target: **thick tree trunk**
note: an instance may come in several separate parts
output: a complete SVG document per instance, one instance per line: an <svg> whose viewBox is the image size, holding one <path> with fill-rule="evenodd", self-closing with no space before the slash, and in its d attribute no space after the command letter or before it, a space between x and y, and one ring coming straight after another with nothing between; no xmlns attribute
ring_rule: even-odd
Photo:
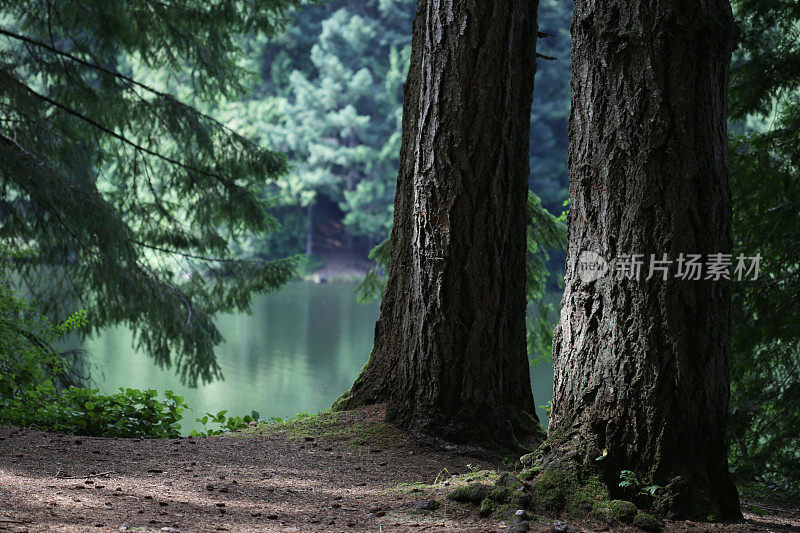
<svg viewBox="0 0 800 533"><path fill-rule="evenodd" d="M425 431L450 440L519 443L541 433L532 399L525 339L525 237L530 115L535 67L536 1L420 0L414 24L411 65L404 91L403 132L388 283L376 329L374 351L360 377L338 405L345 406L386 401L389 420L403 427Z"/></svg>
<svg viewBox="0 0 800 533"><path fill-rule="evenodd" d="M620 470L634 470L640 480L665 486L656 499L656 510L672 516L739 517L738 498L727 471L725 432L729 391L730 313L730 282L676 280L676 263L665 282L659 272L646 282L650 254L675 260L682 254L731 253L731 207L726 130L727 75L733 43L732 13L728 0L617 0L601 1L576 0L572 28L572 108L570 120L570 205L566 284L561 319L554 338L555 387L550 430L554 453L567 452L584 464L600 467L612 491L618 491ZM583 250L594 251L608 260L627 254L645 254L641 281L622 279L610 273L595 281L582 281L576 270ZM607 449L607 458L594 461Z"/></svg>

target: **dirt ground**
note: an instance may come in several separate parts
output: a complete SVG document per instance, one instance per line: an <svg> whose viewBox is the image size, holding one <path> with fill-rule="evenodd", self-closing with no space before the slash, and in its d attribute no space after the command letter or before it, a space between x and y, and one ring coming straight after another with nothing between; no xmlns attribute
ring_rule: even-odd
<svg viewBox="0 0 800 533"><path fill-rule="evenodd" d="M162 440L88 438L0 426L0 530L17 531L288 531L313 532L490 532L510 530L510 523L493 518L479 518L474 508L448 501L444 496L450 476L503 466L476 451L417 442L384 423L380 407L337 415L335 422L303 421L221 437ZM800 531L800 509L745 502L764 516L746 513L744 524L666 523L667 531ZM609 528L600 523L564 519L576 531L639 531L632 528ZM563 526L541 516L531 522L531 531L554 531ZM435 510L422 510L433 498L441 505Z"/></svg>

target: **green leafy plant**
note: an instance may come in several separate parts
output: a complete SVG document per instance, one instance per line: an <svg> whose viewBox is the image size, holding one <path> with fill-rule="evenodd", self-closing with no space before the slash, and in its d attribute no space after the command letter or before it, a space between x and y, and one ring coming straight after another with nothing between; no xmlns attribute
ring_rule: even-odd
<svg viewBox="0 0 800 533"><path fill-rule="evenodd" d="M620 473L620 480L619 487L621 488L630 490L640 495L653 497L657 491L662 486L653 484L644 486L633 471L629 470L622 470Z"/></svg>
<svg viewBox="0 0 800 533"><path fill-rule="evenodd" d="M167 390L162 401L155 390L120 389L118 394L104 395L95 389L63 386L64 378L69 369L64 354L53 348L54 343L66 335L87 327L86 311L74 312L58 325L38 314L30 303L8 287L5 277L0 270L0 423L11 424L91 436L116 437L180 437L181 412L187 407L182 398ZM25 253L16 251L7 245L0 245L0 259L24 257Z"/></svg>
<svg viewBox="0 0 800 533"><path fill-rule="evenodd" d="M222 410L215 414L207 412L204 416L196 418L196 421L200 423L205 427L210 423L219 425L217 428L209 428L202 432L192 431L190 434L194 436L213 436L240 430L248 428L251 423L260 421L260 416L258 412L253 410L250 415L246 415L242 417L236 416L227 416L227 410Z"/></svg>
<svg viewBox="0 0 800 533"><path fill-rule="evenodd" d="M78 387L71 387L58 391L51 381L47 381L25 389L14 396L0 400L0 420L4 423L89 436L118 437L179 438L182 413L187 407L182 398L169 390L165 391L163 400L155 390L121 389L119 393L108 395L99 394L98 390Z"/></svg>

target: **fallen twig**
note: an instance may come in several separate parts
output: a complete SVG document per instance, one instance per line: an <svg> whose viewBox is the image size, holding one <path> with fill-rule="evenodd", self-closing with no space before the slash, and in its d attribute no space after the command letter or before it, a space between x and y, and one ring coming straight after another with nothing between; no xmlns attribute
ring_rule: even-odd
<svg viewBox="0 0 800 533"><path fill-rule="evenodd" d="M116 473L115 471L108 471L95 474L90 474L82 476L59 476L60 470L55 477L59 479L85 479L104 476L111 474Z"/></svg>

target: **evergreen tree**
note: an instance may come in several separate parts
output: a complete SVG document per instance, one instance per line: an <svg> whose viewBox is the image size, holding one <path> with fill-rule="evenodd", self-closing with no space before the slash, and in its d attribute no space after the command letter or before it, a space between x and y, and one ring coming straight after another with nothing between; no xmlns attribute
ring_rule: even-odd
<svg viewBox="0 0 800 533"><path fill-rule="evenodd" d="M740 518L737 493L728 473L726 433L731 325L730 280L690 280L677 277L680 254L731 254L731 207L726 129L728 67L735 42L733 18L728 0L703 2L662 0L644 2L576 0L572 29L572 98L569 157L571 201L568 222L567 274L560 322L554 335L553 352L555 379L548 448L556 458L572 460L585 478L598 470L613 496L627 497L620 483L620 470L630 470L646 485L661 485L652 506L660 515L701 518ZM612 263L612 271L597 279L580 276L585 251L593 251ZM640 253L640 258L667 257L668 275L637 274L633 262Z"/></svg>
<svg viewBox="0 0 800 533"><path fill-rule="evenodd" d="M373 353L351 390L336 403L339 408L386 401L388 420L402 427L424 431L445 439L521 446L541 439L542 431L534 412L525 343L526 206L531 103L534 83L537 3L526 0L478 5L462 0L446 4L426 0L419 3L413 29L411 62L404 92L401 151L387 285L377 323Z"/></svg>
<svg viewBox="0 0 800 533"><path fill-rule="evenodd" d="M800 3L777 0L740 0L734 3L740 30L740 50L731 76L731 114L741 134L731 141L734 201L734 250L747 256L762 255L759 280L734 284L734 324L732 364L731 413L729 436L733 469L740 482L787 496L800 497L800 443L797 438L800 416L800 311L797 305L800 294L800 109Z"/></svg>
<svg viewBox="0 0 800 533"><path fill-rule="evenodd" d="M530 188L542 200L542 204L552 213L560 213L568 194L567 152L568 148L567 125L570 107L570 23L573 7L573 0L540 0L539 5L539 29L546 35L537 43L541 54L538 62L531 120Z"/></svg>
<svg viewBox="0 0 800 533"><path fill-rule="evenodd" d="M248 88L249 78L240 64L242 35L276 32L284 22L284 10L297 3L292 0L179 2L30 1L4 0L0 2L0 149L2 190L0 237L17 247L28 247L34 252L13 264L42 312L60 321L70 309L87 308L90 323L96 330L117 323L133 328L137 345L152 354L160 365L174 363L187 382L212 379L219 374L212 347L222 339L211 319L216 312L246 309L255 293L276 288L292 276L295 259L267 262L237 258L230 251L240 235L276 229L260 191L264 182L287 171L284 155L263 149L197 109L132 77L130 64L163 71L190 89L190 100L207 103L219 97L236 99Z"/></svg>
<svg viewBox="0 0 800 533"><path fill-rule="evenodd" d="M263 95L275 95L283 112L282 126L262 128L262 132L289 153L294 169L283 188L285 210L280 215L284 231L267 237L259 247L271 255L277 248L274 241L292 233L294 243L313 225L303 218L313 218L313 205L319 192L337 201L344 214L343 222L350 233L366 236L371 244L383 239L391 225L402 99L401 88L406 74L411 35L411 20L417 7L414 0L370 0L363 2L334 0L323 5L305 6L296 13L294 23L263 49L261 70ZM541 89L534 94L530 186L550 212L560 213L566 196L567 118L569 111L569 23L573 3L556 0L545 0L540 5L540 29L550 35L542 41L543 55L555 58L551 61L540 61L537 76ZM357 111L348 120L358 134L346 139L330 129L345 118L348 105ZM347 87L341 80L350 80L364 68L370 74L368 87ZM336 162L343 158L351 164L346 171ZM302 102L313 102L312 110L303 108ZM293 132L301 129L308 134L301 138ZM359 21L364 29L349 23L350 19ZM333 70L332 78L331 65L341 65L342 71ZM357 89L368 96L359 99Z"/></svg>
<svg viewBox="0 0 800 533"><path fill-rule="evenodd" d="M378 36L382 29L381 20L373 22L342 7L323 21L319 38L309 51L313 69L310 75L295 69L289 76L289 90L282 104L282 120L278 126L265 125L265 136L289 154L294 162L292 176L283 195L284 201L305 207L313 205L318 193L340 203L345 215L344 222L352 235L367 235L372 242L378 242L388 231L391 224L391 203L393 196L399 137L397 131L400 111L402 82L407 66L407 51L380 46Z"/></svg>

